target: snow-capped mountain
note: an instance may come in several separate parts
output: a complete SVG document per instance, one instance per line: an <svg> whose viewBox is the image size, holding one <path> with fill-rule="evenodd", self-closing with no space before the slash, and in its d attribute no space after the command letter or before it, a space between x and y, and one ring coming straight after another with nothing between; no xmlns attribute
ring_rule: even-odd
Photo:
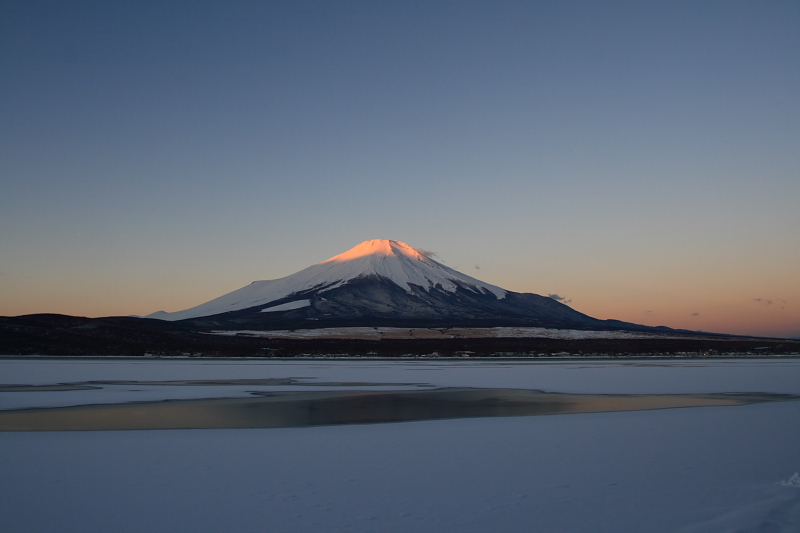
<svg viewBox="0 0 800 533"><path fill-rule="evenodd" d="M433 289L453 293L459 288L481 294L492 294L498 299L505 297L507 291L456 271L430 258L401 241L375 239L366 241L343 253L284 278L254 282L247 286L195 307L181 311L170 313L160 311L147 317L173 321L219 314L264 305L266 312L269 304L292 295L314 290L321 294L333 290L357 279L375 276L390 281L409 293L414 293L413 285L428 291ZM292 309L284 307L273 311Z"/></svg>
<svg viewBox="0 0 800 533"><path fill-rule="evenodd" d="M603 329L614 326L578 312L552 299L533 294L514 293L463 274L440 263L403 242L391 240L368 240L343 253L284 278L256 282L193 308L171 313L160 311L146 317L171 321L184 321L200 326L243 329L250 328L320 327L350 325L358 326L401 325L429 327L459 325L519 325Z"/></svg>

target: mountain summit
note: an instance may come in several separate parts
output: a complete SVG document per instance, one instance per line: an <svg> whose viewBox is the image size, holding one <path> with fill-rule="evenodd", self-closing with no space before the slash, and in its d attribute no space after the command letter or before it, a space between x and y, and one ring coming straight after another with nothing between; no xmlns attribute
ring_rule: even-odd
<svg viewBox="0 0 800 533"><path fill-rule="evenodd" d="M375 275L390 280L408 292L413 292L412 285L416 285L428 291L435 288L449 292L454 292L460 287L479 293L492 293L498 298L503 298L507 291L458 272L436 261L405 243L393 240L380 240L376 239L364 242L349 250L307 270L324 266L326 278L339 280L336 285L361 277Z"/></svg>
<svg viewBox="0 0 800 533"><path fill-rule="evenodd" d="M399 326L403 327L502 326L531 326L582 329L619 329L622 323L594 319L550 298L528 293L514 293L461 273L436 261L426 254L400 241L375 239L366 241L343 253L284 278L256 282L193 308L171 313L160 311L146 317L222 329L258 329L313 328L336 326Z"/></svg>

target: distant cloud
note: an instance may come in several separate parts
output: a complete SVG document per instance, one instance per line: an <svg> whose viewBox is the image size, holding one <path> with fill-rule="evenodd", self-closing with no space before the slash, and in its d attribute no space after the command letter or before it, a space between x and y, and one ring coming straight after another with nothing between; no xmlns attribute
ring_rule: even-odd
<svg viewBox="0 0 800 533"><path fill-rule="evenodd" d="M775 304L776 302L780 304L781 309L784 309L786 304L787 304L786 300L780 299L775 300L771 299L758 298L754 298L753 301L760 305L769 306Z"/></svg>
<svg viewBox="0 0 800 533"><path fill-rule="evenodd" d="M570 303L572 300L565 297L563 297L557 294L548 294L548 297L555 300L560 302L566 304Z"/></svg>
<svg viewBox="0 0 800 533"><path fill-rule="evenodd" d="M700 316L700 313L696 312L695 312L690 315L693 317L695 317Z"/></svg>
<svg viewBox="0 0 800 533"><path fill-rule="evenodd" d="M476 264L474 268L477 270L480 270L480 266Z"/></svg>
<svg viewBox="0 0 800 533"><path fill-rule="evenodd" d="M437 253L432 251L417 248L417 251L424 256L432 259L438 257Z"/></svg>
<svg viewBox="0 0 800 533"><path fill-rule="evenodd" d="M650 315L654 312L651 310L646 310L642 312L644 313L642 314L646 315Z"/></svg>

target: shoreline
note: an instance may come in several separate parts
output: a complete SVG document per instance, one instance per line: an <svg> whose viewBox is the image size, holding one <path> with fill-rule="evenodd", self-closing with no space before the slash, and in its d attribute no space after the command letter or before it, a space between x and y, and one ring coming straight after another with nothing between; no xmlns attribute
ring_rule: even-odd
<svg viewBox="0 0 800 533"><path fill-rule="evenodd" d="M241 356L209 355L100 355L85 354L79 355L68 354L60 355L45 354L41 355L0 355L0 360L64 360L68 359L83 360L98 360L102 359L140 361L169 360L199 360L232 361L236 360L297 361L337 360L346 361L408 361L415 360L432 361L493 361L571 361L648 360L717 360L787 360L800 359L799 353L761 355L748 353L735 354L685 355L662 353L622 355L584 355L576 354L562 355L556 354L536 355L468 356L420 355L381 356L328 354L293 355L281 356L259 355Z"/></svg>

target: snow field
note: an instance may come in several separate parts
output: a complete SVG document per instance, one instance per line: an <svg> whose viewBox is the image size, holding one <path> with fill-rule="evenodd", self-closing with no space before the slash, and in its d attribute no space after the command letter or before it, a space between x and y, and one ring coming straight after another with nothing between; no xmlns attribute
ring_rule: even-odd
<svg viewBox="0 0 800 533"><path fill-rule="evenodd" d="M295 429L0 434L3 477L0 486L0 521L6 531L298 531L474 532L497 531L625 532L716 531L797 531L800 524L800 489L777 485L797 468L800 403L622 413L467 420Z"/></svg>
<svg viewBox="0 0 800 533"><path fill-rule="evenodd" d="M800 531L800 489L793 480L800 467L800 401L741 406L400 423L255 430L199 430L0 433L0 530L15 532L186 531L479 532L667 532ZM448 362L193 360L57 359L1 359L0 372L4 384L46 384L112 380L144 381L294 378L307 383L412 383L434 386L513 387L563 392L607 393L760 392L800 394L800 360L533 362L460 361ZM8 409L12 396L34 404L70 404L70 394L81 394L80 403L106 403L118 394L111 389L1 393L0 407ZM148 393L131 384L125 400L151 399L155 388L165 400L193 387L151 387ZM227 387L208 387L195 393L227 396Z"/></svg>

